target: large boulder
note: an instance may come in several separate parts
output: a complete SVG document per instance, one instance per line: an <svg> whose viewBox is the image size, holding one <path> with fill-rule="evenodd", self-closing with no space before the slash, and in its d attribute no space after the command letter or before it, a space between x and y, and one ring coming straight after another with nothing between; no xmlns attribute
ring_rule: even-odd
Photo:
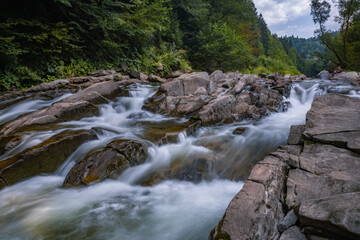
<svg viewBox="0 0 360 240"><path fill-rule="evenodd" d="M27 149L16 155L7 159L0 161L0 177L7 185L11 185L28 178L44 173L48 174L52 173L61 166L61 165L80 145L87 141L97 139L96 135L93 131L85 130L80 130L74 131L66 130L39 144Z"/></svg>
<svg viewBox="0 0 360 240"><path fill-rule="evenodd" d="M325 70L321 71L319 74L318 72L318 77L323 80L329 80L332 76L333 75L329 72Z"/></svg>
<svg viewBox="0 0 360 240"><path fill-rule="evenodd" d="M307 119L304 134L306 138L316 141L331 144L340 147L345 147L354 151L360 152L360 99L353 98L337 94L327 94L317 97L314 101L310 110L307 114L306 119Z"/></svg>
<svg viewBox="0 0 360 240"><path fill-rule="evenodd" d="M0 139L17 131L23 130L32 126L43 124L47 124L67 121L76 119L80 119L86 116L97 114L98 109L97 104L101 104L107 102L107 99L112 99L119 95L122 90L119 86L119 84L113 81L108 81L93 85L78 93L68 97L47 107L28 114L23 115L5 124L0 130Z"/></svg>
<svg viewBox="0 0 360 240"><path fill-rule="evenodd" d="M63 184L64 187L87 185L102 181L114 175L118 175L126 169L130 167L144 163L147 157L147 148L140 142L133 140L117 140L110 143L102 150L87 156L81 161L76 164L69 172L66 177Z"/></svg>
<svg viewBox="0 0 360 240"><path fill-rule="evenodd" d="M342 72L337 74L335 74L332 78L331 76L331 80L336 80L350 83L351 84L356 84L360 81L360 77L358 73L356 72Z"/></svg>

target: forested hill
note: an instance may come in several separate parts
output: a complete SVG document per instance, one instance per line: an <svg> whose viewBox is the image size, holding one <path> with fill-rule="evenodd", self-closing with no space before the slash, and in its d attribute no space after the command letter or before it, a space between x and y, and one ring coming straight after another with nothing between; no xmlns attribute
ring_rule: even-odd
<svg viewBox="0 0 360 240"><path fill-rule="evenodd" d="M296 58L284 50L283 44L276 36L272 36L263 18L257 11L252 0L146 0L142 1L134 0L121 1L117 0L41 0L25 1L13 0L4 2L0 10L0 89L10 89L16 87L25 87L45 81L72 76L83 75L96 68L117 68L121 62L126 62L130 68L149 73L161 70L158 74L165 75L176 69L192 69L211 71L218 69L229 71L236 70L255 73L263 72L298 73Z"/></svg>

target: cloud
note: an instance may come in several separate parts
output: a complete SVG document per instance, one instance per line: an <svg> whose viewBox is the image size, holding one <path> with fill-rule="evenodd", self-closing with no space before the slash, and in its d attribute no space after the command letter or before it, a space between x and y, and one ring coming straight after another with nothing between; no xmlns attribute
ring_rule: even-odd
<svg viewBox="0 0 360 240"><path fill-rule="evenodd" d="M286 1L272 0L253 0L258 10L258 12L262 14L265 20L269 26L275 25L281 23L285 23L294 18L310 14L310 0L290 0Z"/></svg>

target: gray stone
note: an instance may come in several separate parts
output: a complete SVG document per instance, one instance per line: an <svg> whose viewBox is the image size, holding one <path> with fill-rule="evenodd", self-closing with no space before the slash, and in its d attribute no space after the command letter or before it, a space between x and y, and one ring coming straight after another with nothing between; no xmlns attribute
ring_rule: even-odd
<svg viewBox="0 0 360 240"><path fill-rule="evenodd" d="M240 127L236 128L233 132L233 134L237 135L241 135L249 128L245 127Z"/></svg>
<svg viewBox="0 0 360 240"><path fill-rule="evenodd" d="M284 232L282 234L279 240L307 240L306 236L302 233L299 227L295 226L292 227L288 229Z"/></svg>
<svg viewBox="0 0 360 240"><path fill-rule="evenodd" d="M304 139L302 135L305 129L305 125L295 125L290 127L290 133L288 137L287 143L290 145L302 145L304 143Z"/></svg>
<svg viewBox="0 0 360 240"><path fill-rule="evenodd" d="M341 147L346 147L355 151L360 152L360 99L352 98L343 95L333 94L326 94L316 98L314 101L310 110L307 114L306 120L307 118L304 134L307 138L320 142L327 143Z"/></svg>
<svg viewBox="0 0 360 240"><path fill-rule="evenodd" d="M325 198L313 199L302 202L299 213L300 220L303 225L307 226L309 225L326 231L344 239L360 239L360 192L353 192L355 193L350 193L335 195Z"/></svg>
<svg viewBox="0 0 360 240"><path fill-rule="evenodd" d="M318 75L319 78L323 80L329 80L332 76L333 75L329 72L325 70L321 71Z"/></svg>
<svg viewBox="0 0 360 240"><path fill-rule="evenodd" d="M30 88L25 91L27 92L33 92L46 91L60 89L68 85L69 84L69 80L67 79L61 79L54 81L40 84L36 86Z"/></svg>
<svg viewBox="0 0 360 240"><path fill-rule="evenodd" d="M350 83L351 84L356 84L360 79L360 77L358 73L356 72L342 72L337 74L336 74L332 77L331 78L332 80L336 80Z"/></svg>
<svg viewBox="0 0 360 240"><path fill-rule="evenodd" d="M236 95L241 93L246 86L247 85L247 81L245 80L240 80L235 86L232 91L232 93Z"/></svg>
<svg viewBox="0 0 360 240"><path fill-rule="evenodd" d="M101 70L97 70L90 73L91 76L93 76L97 77L109 75L116 74L116 71L112 70L108 70L100 69Z"/></svg>
<svg viewBox="0 0 360 240"><path fill-rule="evenodd" d="M214 83L218 83L219 80L224 79L226 78L226 74L221 71L222 70L218 70L210 74L209 78L211 79L209 80L216 82Z"/></svg>
<svg viewBox="0 0 360 240"><path fill-rule="evenodd" d="M138 165L144 163L147 157L147 148L139 142L134 140L115 140L107 145L103 150L91 154L78 163L70 170L65 179L63 185L65 187L88 185L93 183L100 182L114 175L118 175L119 174L129 167Z"/></svg>
<svg viewBox="0 0 360 240"><path fill-rule="evenodd" d="M208 104L203 107L198 114L197 118L201 120L203 125L208 125L219 122L220 121L227 121L232 119L232 111L231 113L233 103L234 101L234 96L232 95L226 95L215 99Z"/></svg>
<svg viewBox="0 0 360 240"><path fill-rule="evenodd" d="M141 77L141 73L140 72L135 70L131 70L129 73L129 76L133 78L139 79L140 81Z"/></svg>
<svg viewBox="0 0 360 240"><path fill-rule="evenodd" d="M293 209L286 214L286 215L277 226L278 231L282 233L284 232L291 227L297 223L298 218L295 213Z"/></svg>

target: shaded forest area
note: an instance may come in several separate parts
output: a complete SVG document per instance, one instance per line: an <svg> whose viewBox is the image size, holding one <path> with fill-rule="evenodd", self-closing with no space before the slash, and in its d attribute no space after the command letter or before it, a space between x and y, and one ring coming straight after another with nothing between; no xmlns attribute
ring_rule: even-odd
<svg viewBox="0 0 360 240"><path fill-rule="evenodd" d="M15 0L4 2L0 11L0 90L28 87L39 83L56 79L89 74L90 71L101 68L117 69L120 63L125 62L132 69L148 73L155 73L164 76L177 69L185 70L189 69L211 71L218 69L229 71L237 70L250 73L273 72L297 74L301 72L312 76L321 69L322 64L314 64L318 59L310 58L297 49L294 39L290 42L271 34L262 16L258 13L252 0L141 0L43 0L23 1Z"/></svg>

